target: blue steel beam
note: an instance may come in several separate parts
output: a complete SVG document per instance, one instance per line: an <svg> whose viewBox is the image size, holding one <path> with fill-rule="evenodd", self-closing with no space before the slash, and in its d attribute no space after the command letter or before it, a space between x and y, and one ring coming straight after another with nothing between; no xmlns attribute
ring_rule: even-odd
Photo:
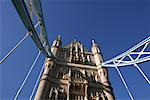
<svg viewBox="0 0 150 100"><path fill-rule="evenodd" d="M42 6L40 0L30 0L30 2L32 5L33 9L35 13L38 18L38 19L40 22L40 26L42 31L41 34L43 41L46 42L46 51L47 51L49 55L53 56L53 55L50 50L50 45L48 39L46 28L44 19L43 15Z"/></svg>
<svg viewBox="0 0 150 100"><path fill-rule="evenodd" d="M23 23L27 29L31 34L31 37L34 42L38 48L46 57L52 57L50 56L49 56L45 49L44 48L36 32L33 24L30 17L24 1L25 0L12 0L13 3L21 19Z"/></svg>

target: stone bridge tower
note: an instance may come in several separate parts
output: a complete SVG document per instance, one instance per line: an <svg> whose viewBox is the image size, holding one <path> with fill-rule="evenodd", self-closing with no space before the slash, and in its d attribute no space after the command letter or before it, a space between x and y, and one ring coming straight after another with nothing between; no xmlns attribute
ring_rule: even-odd
<svg viewBox="0 0 150 100"><path fill-rule="evenodd" d="M114 96L113 93L112 88L108 79L108 73L106 68L102 68L101 64L103 61L102 55L97 45L93 40L91 50L93 52L89 52L82 46L84 45L79 42L75 41L71 42L68 46L62 47L62 43L59 35L56 40L54 40L51 50L57 60L53 61L51 59L47 58L45 62L45 68L39 84L39 85L35 98L35 100L114 100Z"/></svg>

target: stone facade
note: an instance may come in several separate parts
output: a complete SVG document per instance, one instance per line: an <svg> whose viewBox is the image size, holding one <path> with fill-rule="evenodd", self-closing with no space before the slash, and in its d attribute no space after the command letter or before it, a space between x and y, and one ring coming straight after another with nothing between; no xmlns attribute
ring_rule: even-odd
<svg viewBox="0 0 150 100"><path fill-rule="evenodd" d="M90 52L86 51L82 44L76 41L71 42L71 44L67 46L63 47L62 48L62 43L59 35L56 40L54 40L51 50L56 59L52 61L51 59L47 58L46 57L45 67L35 98L35 100L114 100L114 96L112 91L112 87L110 85L108 78L108 73L106 68L102 68L101 63L103 62L102 55L99 48L98 48L97 44L92 41L92 52Z"/></svg>

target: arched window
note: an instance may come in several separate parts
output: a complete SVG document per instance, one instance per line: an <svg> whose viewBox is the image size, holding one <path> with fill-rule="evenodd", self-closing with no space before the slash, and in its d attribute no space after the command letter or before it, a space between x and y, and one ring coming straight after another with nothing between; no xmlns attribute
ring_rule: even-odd
<svg viewBox="0 0 150 100"><path fill-rule="evenodd" d="M54 92L52 92L50 99L51 100L55 100L56 99L55 96L56 98L56 93Z"/></svg>
<svg viewBox="0 0 150 100"><path fill-rule="evenodd" d="M58 100L66 100L67 98L67 96L65 92L58 92Z"/></svg>
<svg viewBox="0 0 150 100"><path fill-rule="evenodd" d="M96 82L95 77L96 76L91 75L91 82L94 83Z"/></svg>
<svg viewBox="0 0 150 100"><path fill-rule="evenodd" d="M58 74L58 78L62 79L63 77L63 72L59 72Z"/></svg>

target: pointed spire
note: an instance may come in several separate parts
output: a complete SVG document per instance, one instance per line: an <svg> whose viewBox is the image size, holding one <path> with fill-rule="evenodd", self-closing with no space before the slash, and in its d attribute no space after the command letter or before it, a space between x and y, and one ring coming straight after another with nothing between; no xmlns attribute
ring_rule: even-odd
<svg viewBox="0 0 150 100"><path fill-rule="evenodd" d="M81 51L82 52L84 52L83 44L80 45Z"/></svg>
<svg viewBox="0 0 150 100"><path fill-rule="evenodd" d="M61 40L61 35L58 35L56 39L57 40Z"/></svg>
<svg viewBox="0 0 150 100"><path fill-rule="evenodd" d="M92 46L97 46L97 43L96 45L94 38L92 41Z"/></svg>
<svg viewBox="0 0 150 100"><path fill-rule="evenodd" d="M95 52L100 53L100 50L98 46L95 42L95 40L92 40L92 52Z"/></svg>
<svg viewBox="0 0 150 100"><path fill-rule="evenodd" d="M92 44L95 44L95 40L92 40Z"/></svg>
<svg viewBox="0 0 150 100"><path fill-rule="evenodd" d="M60 47L62 44L61 40L61 36L59 34L53 42L52 47Z"/></svg>
<svg viewBox="0 0 150 100"><path fill-rule="evenodd" d="M77 41L76 38L75 38L73 42L75 43Z"/></svg>

